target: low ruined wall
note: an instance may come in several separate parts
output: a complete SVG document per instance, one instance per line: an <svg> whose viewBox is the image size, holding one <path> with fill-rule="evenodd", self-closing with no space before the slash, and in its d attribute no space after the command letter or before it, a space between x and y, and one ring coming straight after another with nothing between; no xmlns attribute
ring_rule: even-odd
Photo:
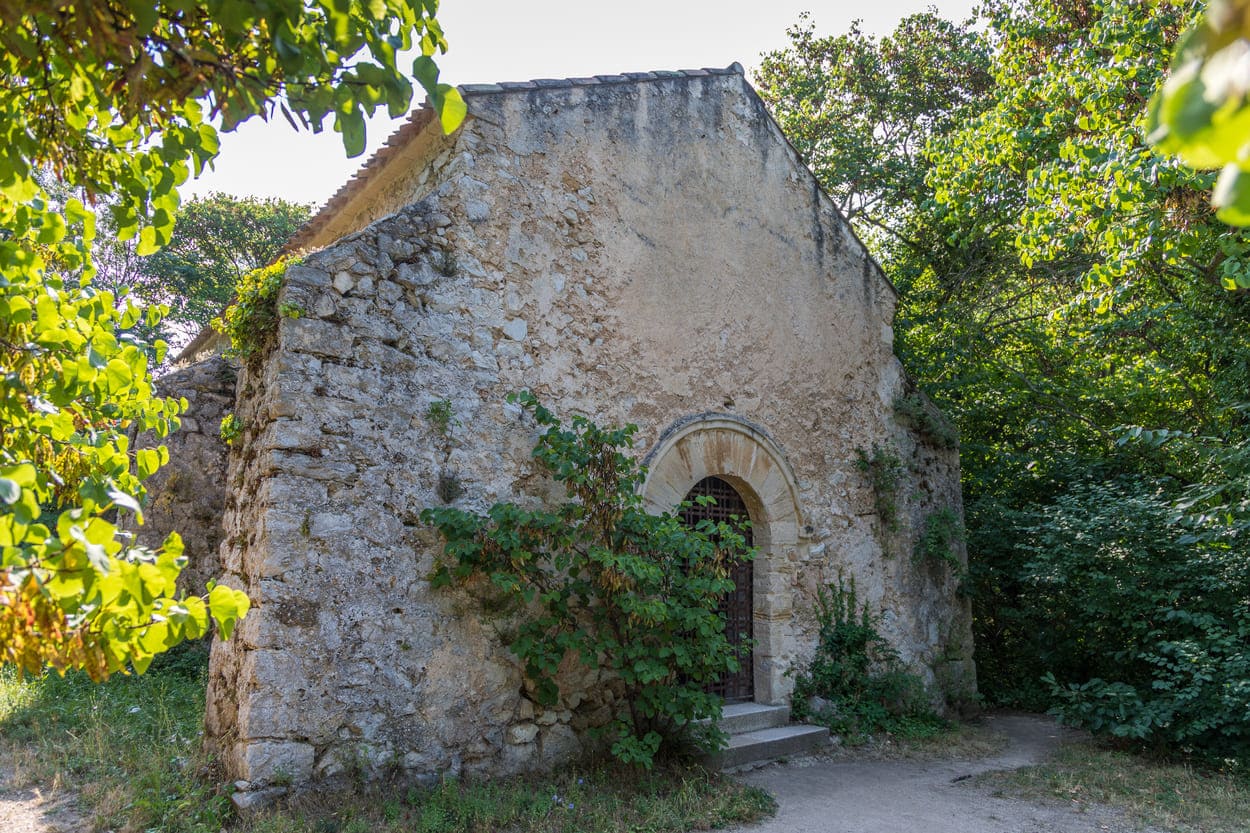
<svg viewBox="0 0 1250 833"><path fill-rule="evenodd" d="M237 369L227 360L217 355L166 374L156 379L156 394L163 397L186 398L189 407L182 416L180 429L162 440L148 433L139 437L138 444L147 448L162 443L170 452L170 462L144 483L148 494L144 525L135 529L140 544L158 548L170 532L178 532L183 540L188 563L179 578L179 589L194 594L203 594L206 581L219 578L218 553L222 539L222 517L225 509L227 450L219 431L221 420L233 407Z"/></svg>

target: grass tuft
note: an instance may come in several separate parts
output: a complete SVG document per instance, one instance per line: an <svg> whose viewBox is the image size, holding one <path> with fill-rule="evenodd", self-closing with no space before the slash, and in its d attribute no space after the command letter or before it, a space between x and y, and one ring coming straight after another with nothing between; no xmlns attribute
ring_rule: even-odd
<svg viewBox="0 0 1250 833"><path fill-rule="evenodd" d="M0 747L15 787L61 787L76 793L94 828L119 831L175 830L187 833L218 833L228 818L228 797L217 788L208 756L201 750L207 647L193 644L180 649L141 676L115 676L98 685L79 673L22 678L11 668L0 669Z"/></svg>
<svg viewBox="0 0 1250 833"><path fill-rule="evenodd" d="M310 795L245 824L246 833L402 833L495 833L500 830L521 833L679 833L692 830L707 830L756 821L775 812L775 802L764 790L739 784L698 767L662 767L648 774L613 763L601 769L571 770L551 775L476 782L449 780L430 790L371 784L348 795Z"/></svg>

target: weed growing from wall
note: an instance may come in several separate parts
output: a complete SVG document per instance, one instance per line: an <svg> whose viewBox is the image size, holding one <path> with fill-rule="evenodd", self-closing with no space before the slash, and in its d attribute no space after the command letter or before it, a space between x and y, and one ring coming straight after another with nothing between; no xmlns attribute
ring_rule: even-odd
<svg viewBox="0 0 1250 833"><path fill-rule="evenodd" d="M965 538L963 525L958 515L950 508L944 507L931 513L926 517L921 535L917 541L913 556L918 563L944 563L955 571L962 571L962 565L954 546Z"/></svg>
<svg viewBox="0 0 1250 833"><path fill-rule="evenodd" d="M464 494L464 486L457 472L449 465L453 447L452 431L454 427L461 425L460 421L455 418L451 400L446 398L430 402L425 412L426 421L437 435L436 442L443 454L444 466L438 473L434 491L445 505L452 503Z"/></svg>
<svg viewBox="0 0 1250 833"><path fill-rule="evenodd" d="M543 429L533 456L565 488L568 501L552 509L529 510L508 502L494 505L484 517L452 508L425 509L421 519L436 526L447 543L431 581L434 588L455 584L474 590L493 611L520 615L522 623L506 637L512 652L523 661L541 705L557 703L556 671L568 653L625 684L622 708L603 730L617 759L649 768L658 754L680 750L692 741L693 720L720 717L721 699L705 691L706 685L739 667L716 606L721 596L732 589L731 566L755 556L740 533L727 523L703 520L692 530L676 514L652 515L643 510L639 490L646 472L627 454L637 427L601 428L578 416L566 427L530 393L508 397L528 410ZM724 739L713 730L713 745Z"/></svg>
<svg viewBox="0 0 1250 833"><path fill-rule="evenodd" d="M222 419L220 423L219 432L220 437L227 445L231 445L243 432L243 424L234 413L227 413Z"/></svg>
<svg viewBox="0 0 1250 833"><path fill-rule="evenodd" d="M256 269L243 275L236 287L236 300L212 322L215 329L229 337L231 344L229 354L245 361L256 355L276 331L279 316L298 317L302 312L297 306L284 304L280 310L277 300L287 269L301 262L298 256L286 256L267 266Z"/></svg>
<svg viewBox="0 0 1250 833"><path fill-rule="evenodd" d="M450 436L452 427L459 425L459 421L455 419L452 404L449 399L442 399L431 402L426 410L425 417L427 421L442 437L446 438Z"/></svg>
<svg viewBox="0 0 1250 833"><path fill-rule="evenodd" d="M863 449L857 449L857 468L866 475L873 492L875 511L885 532L892 533L899 530L898 490L903 473L903 465L897 454L873 444L871 455Z"/></svg>

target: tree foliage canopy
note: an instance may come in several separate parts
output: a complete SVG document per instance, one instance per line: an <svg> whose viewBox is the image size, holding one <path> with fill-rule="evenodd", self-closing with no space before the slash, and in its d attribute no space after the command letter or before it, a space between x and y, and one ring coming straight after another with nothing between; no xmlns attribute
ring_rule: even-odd
<svg viewBox="0 0 1250 833"><path fill-rule="evenodd" d="M1096 0L997 0L983 7L982 26L924 24L951 33L946 64L932 63L950 78L929 80L936 116L924 122L924 146L904 181L897 178L899 151L888 130L842 132L838 121L822 123L806 92L837 80L827 99L854 101L870 87L791 59L797 78L764 91L784 118L810 118L818 139L801 136L798 147L833 192L852 186L864 206L888 192L890 234L874 234L879 219L850 215L901 294L895 338L903 361L960 427L980 681L990 698L1036 706L1059 703L1074 720L1141 740L1207 746L1228 725L1199 715L1217 701L1158 664L1163 656L1195 658L1217 691L1243 671L1245 655L1225 650L1244 624L1250 484L1246 390L1250 388L1250 238L1219 220L1206 198L1215 177L1151 148L1144 135L1148 102L1165 77L1163 61L1200 13L1197 4ZM1096 573L1137 584L1129 608L1152 624L1146 629L1109 628L1092 610L1082 617L1059 602L1105 593L1087 580ZM1199 587L1203 571L1215 563L1238 605L1217 623L1200 618L1221 615L1200 593L1167 595L1181 585ZM924 39L892 37L871 43L854 32L847 36L884 58L892 50L925 52ZM858 109L889 112L897 100L884 88ZM1161 543L1119 572L1107 569L1152 538ZM1088 537L1072 544L1042 531L1060 522ZM1234 697L1219 708L1230 715L1241 701ZM798 32L795 55L812 39ZM1038 682L1047 671L1055 675L1053 688Z"/></svg>
<svg viewBox="0 0 1250 833"><path fill-rule="evenodd" d="M170 310L162 322L161 336L166 339L184 338L211 324L233 297L236 287L246 274L271 263L294 233L305 223L310 214L310 207L278 199L240 198L218 193L192 200L181 207L170 243L151 256L138 260L135 272L127 277L132 294L147 303L167 306Z"/></svg>
<svg viewBox="0 0 1250 833"><path fill-rule="evenodd" d="M905 18L893 34L879 38L864 33L855 22L846 34L822 37L815 34L815 24L806 17L789 31L791 46L766 56L756 74L760 92L788 137L843 213L864 236L908 239L908 211L926 191L927 164L923 153L929 140L973 116L990 86L989 45L969 27L928 12Z"/></svg>
<svg viewBox="0 0 1250 833"><path fill-rule="evenodd" d="M129 666L142 671L157 651L205 631L210 613L225 636L247 609L246 596L217 586L205 598L176 599L173 591L182 549L175 535L156 553L131 546L114 525L116 512L142 513L143 480L166 460L165 451L132 449L128 431L172 431L185 403L153 397L147 353L131 334L142 313L132 301L94 287L95 203L104 203L119 240L137 239L136 253L148 256L170 240L178 204L176 187L214 158L218 148L215 119L227 130L253 116L283 115L319 131L330 116L351 154L364 150L364 117L384 104L394 116L407 110L413 85L398 63L399 52L416 44L421 52L412 69L450 130L464 113L455 90L439 83L431 55L446 46L434 16L437 1L307 2L300 0L218 0L195 4L125 0L77 3L0 1L0 375L0 647L2 658L34 673L47 662L58 668L83 667L96 679ZM40 184L50 175L59 184L52 194Z"/></svg>

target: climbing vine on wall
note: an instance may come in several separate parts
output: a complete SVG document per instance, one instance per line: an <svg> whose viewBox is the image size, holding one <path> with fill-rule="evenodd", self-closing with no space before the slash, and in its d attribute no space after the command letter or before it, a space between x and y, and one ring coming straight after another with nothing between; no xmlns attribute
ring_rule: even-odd
<svg viewBox="0 0 1250 833"><path fill-rule="evenodd" d="M720 717L721 701L704 686L739 666L716 606L720 597L734 587L729 575L733 564L755 556L740 533L727 523L702 520L695 528L686 527L676 514L652 515L644 511L638 491L646 473L628 453L637 427L603 428L577 415L566 426L527 392L509 397L529 411L543 430L533 456L566 489L567 501L551 509L529 510L512 503L497 503L483 516L452 508L425 509L421 519L436 526L447 544L431 581L436 588L454 585L472 588L496 611L518 613L523 623L508 635L510 650L522 660L542 705L553 705L559 697L555 672L569 653L624 684L622 708L603 729L617 759L647 767L663 752L680 750L690 739L693 720Z"/></svg>

